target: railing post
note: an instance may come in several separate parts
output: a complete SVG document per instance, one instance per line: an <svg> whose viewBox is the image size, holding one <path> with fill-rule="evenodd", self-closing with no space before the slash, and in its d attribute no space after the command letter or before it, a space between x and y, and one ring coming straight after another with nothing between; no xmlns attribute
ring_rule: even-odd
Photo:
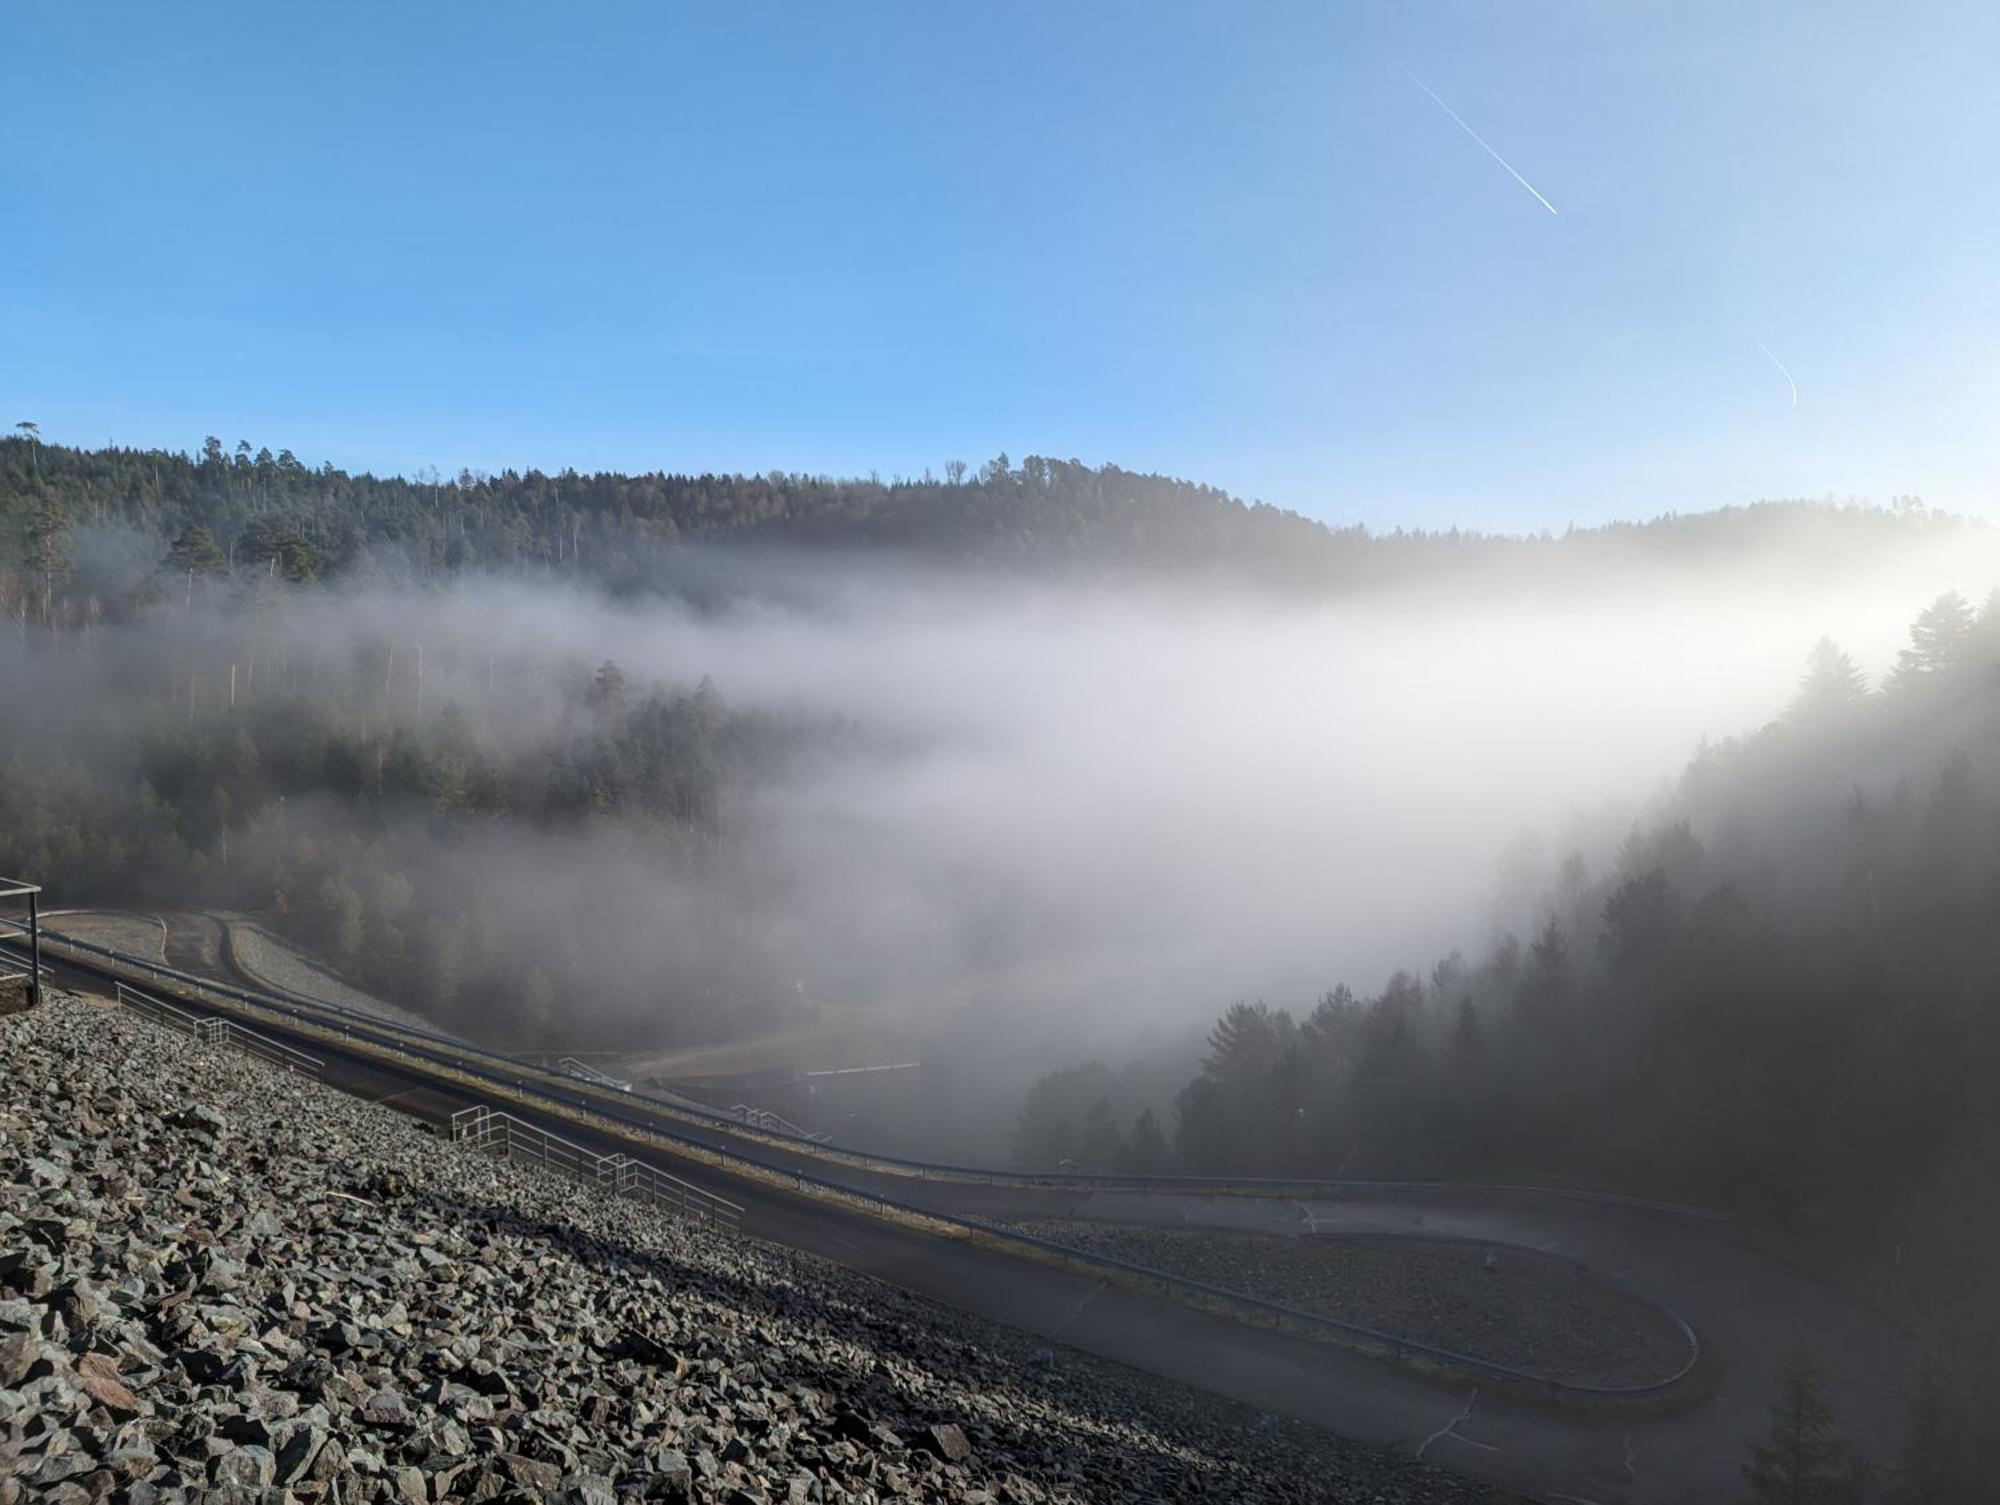
<svg viewBox="0 0 2000 1505"><path fill-rule="evenodd" d="M31 963L30 992L32 1006L39 1007L42 1002L41 959L39 927L38 892L31 891L28 896Z"/></svg>

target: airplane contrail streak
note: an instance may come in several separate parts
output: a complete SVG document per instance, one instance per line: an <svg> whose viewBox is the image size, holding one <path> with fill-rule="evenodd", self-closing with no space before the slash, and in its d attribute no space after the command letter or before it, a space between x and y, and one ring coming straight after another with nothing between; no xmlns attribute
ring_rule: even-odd
<svg viewBox="0 0 2000 1505"><path fill-rule="evenodd" d="M1791 406L1796 409L1798 402L1798 389L1797 384L1791 373L1761 340L1753 337L1753 341L1764 355L1780 372L1788 382L1791 392Z"/></svg>
<svg viewBox="0 0 2000 1505"><path fill-rule="evenodd" d="M1404 68L1406 75L1427 95L1468 135L1553 215L1559 214L1557 208L1478 133L1440 96L1412 71Z"/></svg>

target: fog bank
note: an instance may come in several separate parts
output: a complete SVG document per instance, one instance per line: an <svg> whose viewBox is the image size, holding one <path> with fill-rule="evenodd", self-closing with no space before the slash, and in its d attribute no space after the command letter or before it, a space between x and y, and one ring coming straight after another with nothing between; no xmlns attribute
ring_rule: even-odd
<svg viewBox="0 0 2000 1505"><path fill-rule="evenodd" d="M981 996L1115 1036L1141 1022L1197 1020L1228 996L1299 998L1341 977L1361 985L1518 919L1495 887L1504 852L1516 877L1535 847L1600 841L1683 766L1697 742L1754 727L1785 702L1812 641L1831 631L1872 671L1888 667L1915 606L1946 586L1979 587L1980 564L1960 552L1887 562L1871 586L1822 590L1780 571L1719 589L1657 571L1552 600L1413 590L1321 604L1134 587L1056 588L863 564L771 559L722 602L614 604L580 593L472 580L420 598L324 597L300 620L322 642L347 630L426 644L435 675L480 707L481 662L509 665L512 686L535 686L559 663L613 660L637 681L687 685L709 676L734 710L853 722L856 734L747 793L733 815L763 946L817 998L948 1006ZM529 692L516 690L485 713L519 718ZM800 571L814 571L815 592L793 588Z"/></svg>
<svg viewBox="0 0 2000 1505"><path fill-rule="evenodd" d="M704 680L761 752L714 772L714 804L690 824L641 827L622 817L543 820L540 790L520 787L476 821L419 805L378 807L367 860L464 921L399 977L448 997L462 984L477 1027L478 979L434 976L457 948L529 972L549 1039L592 1043L615 1015L620 1040L662 1048L807 1021L828 1007L882 1018L879 1040L974 1058L995 1103L1014 1100L1028 1074L1085 1050L1116 1056L1142 1031L1194 1031L1235 997L1298 1005L1343 979L1360 988L1533 919L1527 907L1570 851L1596 865L1704 738L1730 737L1767 721L1789 698L1811 644L1830 632L1873 674L1890 667L1916 608L1947 587L1981 598L1999 573L1983 531L1881 553L1867 570L1802 571L1790 549L1734 559L1723 573L1653 567L1642 558L1539 590L1501 573L1319 597L1126 581L1056 583L836 553L688 555L688 586L615 599L585 587L471 575L440 585L205 586L159 602L138 619L2 654L8 695L41 708L10 740L19 759L144 744L148 721L178 737L248 737L249 713L275 696L313 697L322 724L354 738L348 789L379 788L402 740L538 750L558 775L603 727L591 705L598 666L615 662L633 693L688 697ZM291 869L345 871L342 796L293 798L213 818L219 849ZM410 902L363 891L369 927ZM698 698L673 711L680 724L710 717ZM712 748L685 759L706 780Z"/></svg>

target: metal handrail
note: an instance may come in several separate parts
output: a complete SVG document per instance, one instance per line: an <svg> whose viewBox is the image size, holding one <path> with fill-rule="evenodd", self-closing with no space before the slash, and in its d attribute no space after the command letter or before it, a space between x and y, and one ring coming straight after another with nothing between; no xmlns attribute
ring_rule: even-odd
<svg viewBox="0 0 2000 1505"><path fill-rule="evenodd" d="M454 1113L450 1121L451 1138L480 1151L496 1150L504 1160L526 1159L594 1183L616 1195L635 1195L737 1230L741 1225L744 1207L625 1154L604 1155L503 1111L481 1103Z"/></svg>
<svg viewBox="0 0 2000 1505"><path fill-rule="evenodd" d="M283 1069L297 1071L317 1077L323 1073L324 1062L319 1058L232 1021L220 1019L203 1020L203 1025L217 1043L232 1044L245 1052Z"/></svg>
<svg viewBox="0 0 2000 1505"><path fill-rule="evenodd" d="M25 978L30 1005L37 1006L42 1002L44 969L42 963L40 909L41 886L18 879L0 878L0 900L26 900L27 924L0 916L9 928L25 936L28 954L28 971L9 973L9 980Z"/></svg>
<svg viewBox="0 0 2000 1505"><path fill-rule="evenodd" d="M118 1004L155 1023L187 1034L202 1044L231 1047L279 1069L320 1079L325 1065L321 1059L227 1019L215 1016L197 1016L118 981L114 985Z"/></svg>
<svg viewBox="0 0 2000 1505"><path fill-rule="evenodd" d="M201 1037L201 1020L193 1014L118 981L114 984L117 1004L152 1022L179 1031L197 1039Z"/></svg>
<svg viewBox="0 0 2000 1505"><path fill-rule="evenodd" d="M583 1080L629 1093L633 1085L630 1081L612 1076L572 1056L564 1056L557 1062L558 1066L569 1074Z"/></svg>
<svg viewBox="0 0 2000 1505"><path fill-rule="evenodd" d="M806 1140L813 1144L826 1144L832 1139L829 1132L808 1130L772 1110L738 1102L728 1110L748 1125Z"/></svg>

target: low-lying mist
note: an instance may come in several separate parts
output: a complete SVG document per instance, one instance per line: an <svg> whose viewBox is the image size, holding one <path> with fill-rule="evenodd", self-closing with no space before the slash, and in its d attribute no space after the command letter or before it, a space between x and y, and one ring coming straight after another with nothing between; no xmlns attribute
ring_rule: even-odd
<svg viewBox="0 0 2000 1505"><path fill-rule="evenodd" d="M428 588L358 586L176 593L137 621L5 656L9 704L38 707L11 740L18 757L128 737L148 695L162 724L215 728L276 696L327 694L360 734L432 736L446 717L484 747L559 748L578 729L576 687L613 662L632 689L686 696L706 677L730 714L784 729L783 752L727 771L711 837L661 844L617 821L417 820L375 835L416 887L445 886L468 926L549 977L551 1042L599 1043L598 1011L617 1013L623 1044L674 1047L690 1032L661 1001L691 987L722 1001L698 1033L772 1027L826 1005L877 1010L897 1054L921 1055L948 1034L977 1053L996 1106L1047 1061L1118 1049L1141 1031L1192 1031L1232 997L1298 1002L1340 979L1371 988L1393 970L1530 922L1525 907L1564 853L1614 841L1702 740L1765 722L1788 698L1811 643L1830 631L1872 672L1888 666L1916 606L1949 586L1975 592L1992 573L1961 536L1822 585L1775 560L1740 560L1724 583L1645 566L1543 596L1460 581L1318 601L1134 583L1056 586L845 555L731 556L693 591L615 600L582 589L479 576ZM309 791L276 810L236 811L238 853L291 839L312 810ZM117 768L102 746L83 761Z"/></svg>

